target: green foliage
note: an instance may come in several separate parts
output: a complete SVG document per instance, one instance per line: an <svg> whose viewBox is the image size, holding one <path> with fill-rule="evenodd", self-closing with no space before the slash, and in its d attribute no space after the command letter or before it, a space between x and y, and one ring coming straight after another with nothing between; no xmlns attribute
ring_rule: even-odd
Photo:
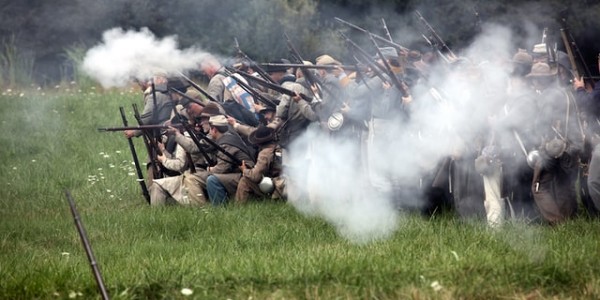
<svg viewBox="0 0 600 300"><path fill-rule="evenodd" d="M82 64L86 53L88 49L81 45L74 45L65 49L65 62L63 76L63 81L74 82L81 88L88 89L95 85L96 85L95 81L82 70Z"/></svg>
<svg viewBox="0 0 600 300"><path fill-rule="evenodd" d="M22 49L17 46L16 37L13 35L1 41L0 62L0 86L7 86L12 87L23 86L27 86L33 82L33 76L32 78L34 60L35 58L33 54L29 51Z"/></svg>
<svg viewBox="0 0 600 300"><path fill-rule="evenodd" d="M99 93L93 89L69 90L63 87L58 90L22 90L0 96L0 158L4 164L0 171L0 221L0 299L79 299L100 298L64 196L65 188L72 192L109 292L112 299L340 299L531 299L571 298L594 299L600 298L600 254L597 249L600 232L600 220L578 219L553 228L515 224L493 231L478 223L460 222L449 215L428 220L415 216L404 216L398 230L390 239L365 245L354 245L338 236L334 228L322 220L304 216L287 204L267 201L241 206L194 208L176 206L153 208L146 205L136 182L126 140L118 133L99 133L97 127L120 126L118 107L123 105L131 120L131 102L141 104L142 99L137 89ZM140 158L145 157L141 140L135 140ZM183 287L194 291L189 298L180 293Z"/></svg>

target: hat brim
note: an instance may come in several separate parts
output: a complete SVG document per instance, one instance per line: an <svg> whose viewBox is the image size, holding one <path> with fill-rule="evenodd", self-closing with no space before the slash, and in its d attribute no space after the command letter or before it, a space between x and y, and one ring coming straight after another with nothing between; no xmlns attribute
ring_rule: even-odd
<svg viewBox="0 0 600 300"><path fill-rule="evenodd" d="M525 77L530 78L542 78L556 76L558 72L556 68L549 73L536 73L532 72L526 75Z"/></svg>
<svg viewBox="0 0 600 300"><path fill-rule="evenodd" d="M267 143L273 141L275 137L275 131L273 130L270 131L269 135L262 137L257 137L256 134L257 131L255 129L248 137L248 141L251 143L256 145L261 144Z"/></svg>

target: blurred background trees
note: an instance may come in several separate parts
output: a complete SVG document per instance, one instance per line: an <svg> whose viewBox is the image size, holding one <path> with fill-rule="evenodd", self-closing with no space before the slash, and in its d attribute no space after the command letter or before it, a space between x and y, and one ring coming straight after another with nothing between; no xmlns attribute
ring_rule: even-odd
<svg viewBox="0 0 600 300"><path fill-rule="evenodd" d="M256 61L266 61L289 56L282 32L287 33L303 56L312 60L320 54L327 53L344 58L345 49L336 31L350 32L353 39L366 41L364 36L356 34L335 21L333 17L340 17L383 36L381 18L385 20L396 42L409 46L420 38L420 26L412 15L418 9L451 47L457 50L471 42L482 23L492 22L509 26L515 34L516 44L531 50L531 35L538 33L541 40L541 29L548 26L550 33L558 34L559 26L556 19L561 11L568 8L568 25L586 58L593 67L600 47L599 35L600 27L600 2L588 0L573 1L553 0L524 1L504 0L316 0L217 0L205 1L183 0L162 1L156 0L51 0L0 0L0 87L33 84L48 85L63 81L80 80L76 66L86 49L97 44L105 30L115 27L138 30L146 26L158 37L177 35L182 49L194 45L224 56L235 56L234 38L237 38L242 49Z"/></svg>

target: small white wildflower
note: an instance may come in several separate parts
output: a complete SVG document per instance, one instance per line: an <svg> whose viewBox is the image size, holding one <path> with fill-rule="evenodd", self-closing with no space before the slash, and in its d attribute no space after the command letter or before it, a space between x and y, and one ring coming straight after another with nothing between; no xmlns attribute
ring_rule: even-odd
<svg viewBox="0 0 600 300"><path fill-rule="evenodd" d="M61 255L64 256L68 256L71 254L68 252L62 252Z"/></svg>
<svg viewBox="0 0 600 300"><path fill-rule="evenodd" d="M77 83L75 81L71 81L70 83L71 85L75 85Z"/></svg>
<svg viewBox="0 0 600 300"><path fill-rule="evenodd" d="M11 93L12 91L12 89L7 89L6 91L7 93Z"/></svg>
<svg viewBox="0 0 600 300"><path fill-rule="evenodd" d="M185 295L183 296L188 296L193 294L193 290L192 290L188 288L185 288L181 289L181 294Z"/></svg>
<svg viewBox="0 0 600 300"><path fill-rule="evenodd" d="M109 193L113 192L109 189L106 189L107 194L108 193Z"/></svg>
<svg viewBox="0 0 600 300"><path fill-rule="evenodd" d="M115 196L111 194L109 197L112 198L116 197Z"/></svg>
<svg viewBox="0 0 600 300"><path fill-rule="evenodd" d="M91 89L94 90L97 88L94 86L92 86Z"/></svg>
<svg viewBox="0 0 600 300"><path fill-rule="evenodd" d="M122 152L119 150L114 151L118 154L120 154Z"/></svg>
<svg viewBox="0 0 600 300"><path fill-rule="evenodd" d="M31 162L35 163L37 161L34 159L32 159Z"/></svg>
<svg viewBox="0 0 600 300"><path fill-rule="evenodd" d="M57 114L59 113L57 110L53 109L52 111Z"/></svg>
<svg viewBox="0 0 600 300"><path fill-rule="evenodd" d="M130 172L129 171L128 176L135 176L135 173L134 172Z"/></svg>
<svg viewBox="0 0 600 300"><path fill-rule="evenodd" d="M45 92L42 92L41 95L44 96L45 96Z"/></svg>
<svg viewBox="0 0 600 300"><path fill-rule="evenodd" d="M56 85L55 88L58 89L60 88L60 85Z"/></svg>
<svg viewBox="0 0 600 300"><path fill-rule="evenodd" d="M77 91L80 93L83 91L80 89Z"/></svg>
<svg viewBox="0 0 600 300"><path fill-rule="evenodd" d="M78 297L79 296L83 296L83 293L81 292L77 292Z"/></svg>
<svg viewBox="0 0 600 300"><path fill-rule="evenodd" d="M19 96L20 97L24 97L25 94L24 93L20 93Z"/></svg>
<svg viewBox="0 0 600 300"><path fill-rule="evenodd" d="M70 291L69 294L69 298L72 299L76 298L77 297L77 293L73 291Z"/></svg>
<svg viewBox="0 0 600 300"><path fill-rule="evenodd" d="M110 164L109 163L109 168L114 168L115 166L116 165Z"/></svg>
<svg viewBox="0 0 600 300"><path fill-rule="evenodd" d="M42 89L41 86L38 86L37 89L38 91Z"/></svg>
<svg viewBox="0 0 600 300"><path fill-rule="evenodd" d="M431 284L431 288L435 291L437 292L441 290L442 290L443 287L442 287L438 281L433 281Z"/></svg>
<svg viewBox="0 0 600 300"><path fill-rule="evenodd" d="M96 170L101 171L102 171L102 168L99 168Z"/></svg>
<svg viewBox="0 0 600 300"><path fill-rule="evenodd" d="M110 156L111 155L106 154L102 156L105 158L109 158Z"/></svg>
<svg viewBox="0 0 600 300"><path fill-rule="evenodd" d="M103 176L100 177L102 180L106 178Z"/></svg>
<svg viewBox="0 0 600 300"><path fill-rule="evenodd" d="M60 297L60 293L56 292L55 293L54 291L53 296L58 297Z"/></svg>
<svg viewBox="0 0 600 300"><path fill-rule="evenodd" d="M105 153L104 152L100 152L99 155L104 155Z"/></svg>
<svg viewBox="0 0 600 300"><path fill-rule="evenodd" d="M16 170L17 170L17 167L14 167L11 169Z"/></svg>

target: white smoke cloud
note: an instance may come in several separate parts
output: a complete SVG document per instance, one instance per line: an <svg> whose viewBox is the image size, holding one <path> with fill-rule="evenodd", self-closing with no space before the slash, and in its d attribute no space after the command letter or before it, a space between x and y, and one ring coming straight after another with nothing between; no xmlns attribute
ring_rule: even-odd
<svg viewBox="0 0 600 300"><path fill-rule="evenodd" d="M159 72L170 74L175 74L186 69L196 68L199 62L209 54L198 48L178 49L177 36L168 36L159 40L148 28L143 28L139 31L130 30L126 31L120 28L114 28L104 32L102 42L96 46L88 50L83 62L83 69L87 74L101 83L103 87L118 87L126 85L133 78L144 80Z"/></svg>
<svg viewBox="0 0 600 300"><path fill-rule="evenodd" d="M415 93L408 122L389 123L381 134L393 137L386 146L368 155L375 159L369 162L369 171L355 167L361 165L357 159L359 149L350 142L323 137L321 129L309 130L298 144L312 143L314 147L309 150L311 162L307 169L295 168L291 174L292 180L308 176L308 181L299 183L307 199L291 199L291 203L303 211L309 211L322 217L336 227L339 233L353 242L362 243L389 237L400 227L402 219L399 207L419 210L424 205L420 185L441 159L448 156L457 157L488 144L493 136L489 130L490 118L500 113L508 83L510 68L510 59L518 48L513 44L510 29L495 25L486 25L472 44L457 54L468 59L468 66L463 71L447 72L447 65L432 66L431 84L425 86L422 94ZM400 185L401 193L377 191L372 185L380 185L382 177ZM305 159L306 151L292 148L290 161ZM381 95L372 95L367 100L376 103ZM431 92L432 85L437 92Z"/></svg>

